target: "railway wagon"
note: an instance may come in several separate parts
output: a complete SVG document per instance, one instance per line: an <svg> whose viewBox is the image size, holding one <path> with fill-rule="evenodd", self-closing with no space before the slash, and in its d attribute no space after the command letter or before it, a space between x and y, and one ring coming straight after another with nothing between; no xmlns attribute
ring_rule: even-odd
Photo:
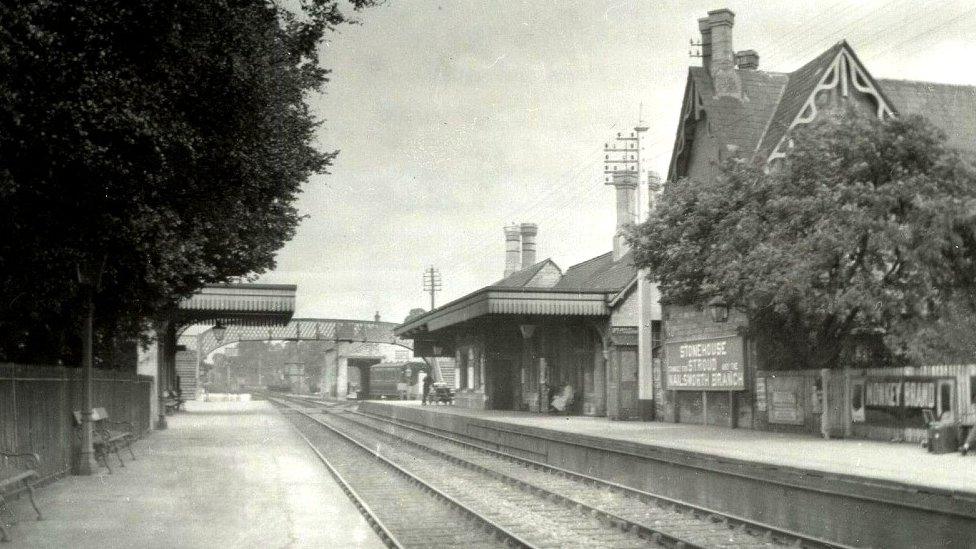
<svg viewBox="0 0 976 549"><path fill-rule="evenodd" d="M417 384L420 372L428 372L428 366L422 362L385 362L372 365L369 370L369 377L367 399L396 399L405 398L408 388Z"/></svg>

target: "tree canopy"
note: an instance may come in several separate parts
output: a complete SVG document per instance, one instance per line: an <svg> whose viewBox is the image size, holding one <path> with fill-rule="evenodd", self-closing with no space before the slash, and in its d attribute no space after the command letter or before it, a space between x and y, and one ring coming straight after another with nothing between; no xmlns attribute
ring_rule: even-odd
<svg viewBox="0 0 976 549"><path fill-rule="evenodd" d="M854 339L876 334L887 357L924 359L951 342L920 338L925 331L938 331L939 324L972 317L976 284L976 173L971 157L947 146L944 134L924 119L912 116L884 121L852 111L842 111L792 133L793 145L783 163L767 171L761 164L736 157L723 162L718 178L703 181L683 180L668 183L649 219L630 234L637 264L659 283L664 300L675 303L700 303L717 295L747 314L749 332L781 356L789 356L793 367L833 367ZM976 346L963 342L971 353Z"/></svg>
<svg viewBox="0 0 976 549"><path fill-rule="evenodd" d="M103 350L111 335L130 336L138 332L142 322L204 284L252 275L273 267L275 252L292 236L301 218L294 205L302 184L313 174L325 172L337 153L317 150L312 144L317 124L305 100L328 80L328 71L320 66L316 49L323 36L347 21L347 12L374 3L366 0L303 0L294 13L268 0L93 1L33 0L2 4L0 16L0 160L0 361L76 361L79 308L78 271L103 271L96 301L97 331Z"/></svg>

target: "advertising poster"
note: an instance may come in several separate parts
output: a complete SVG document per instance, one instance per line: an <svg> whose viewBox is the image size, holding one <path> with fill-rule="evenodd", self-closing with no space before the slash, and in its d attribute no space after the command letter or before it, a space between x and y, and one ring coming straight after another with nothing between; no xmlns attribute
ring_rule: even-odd
<svg viewBox="0 0 976 549"><path fill-rule="evenodd" d="M768 411L768 423L803 425L804 421L804 406L802 398L803 392L803 378L795 376L772 376L767 379L767 386L769 394Z"/></svg>
<svg viewBox="0 0 976 549"><path fill-rule="evenodd" d="M926 425L924 410L930 410L935 417L939 417L939 409L953 409L951 400L954 393L954 380L949 378L911 377L863 378L852 383L852 418L854 422L880 426L921 428ZM943 385L947 386L947 398L942 399L938 389ZM939 406L942 400L948 400L943 408Z"/></svg>

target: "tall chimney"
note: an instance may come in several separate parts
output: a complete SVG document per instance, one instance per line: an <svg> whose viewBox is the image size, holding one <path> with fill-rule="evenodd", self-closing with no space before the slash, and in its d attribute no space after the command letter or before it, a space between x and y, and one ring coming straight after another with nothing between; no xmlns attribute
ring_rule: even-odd
<svg viewBox="0 0 976 549"><path fill-rule="evenodd" d="M741 81L735 71L735 57L732 38L732 31L734 23L734 13L728 9L720 9L707 12L709 16L699 19L699 26L702 36L702 51L703 67L710 73L715 91L716 97L728 96L741 98L742 92Z"/></svg>
<svg viewBox="0 0 976 549"><path fill-rule="evenodd" d="M619 171L612 174L612 180L608 184L614 186L616 190L616 226L613 244L613 258L615 262L628 252L629 247L623 234L623 229L628 225L636 224L638 215L637 190L639 180L638 171Z"/></svg>
<svg viewBox="0 0 976 549"><path fill-rule="evenodd" d="M521 268L520 231L519 225L513 225L504 227L506 243L506 255L504 277L509 276Z"/></svg>
<svg viewBox="0 0 976 549"><path fill-rule="evenodd" d="M520 225L521 233L521 268L524 269L536 263L536 237L538 232L538 228L537 224L531 223L523 223Z"/></svg>

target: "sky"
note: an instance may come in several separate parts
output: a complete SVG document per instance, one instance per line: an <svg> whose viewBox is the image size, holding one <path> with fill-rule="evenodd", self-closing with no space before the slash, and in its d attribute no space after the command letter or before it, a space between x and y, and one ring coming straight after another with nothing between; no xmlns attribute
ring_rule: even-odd
<svg viewBox="0 0 976 549"><path fill-rule="evenodd" d="M726 7L735 11L734 48L758 50L761 70L791 72L841 39L847 39L873 76L976 85L976 5L970 0L825 1L821 2L774 1L676 2L639 0L591 1L388 0L359 14L360 25L344 27L319 48L323 64L334 71L323 92L308 97L314 113L322 120L316 144L324 150L341 150L330 174L311 177L297 205L305 218L293 239L278 253L276 269L261 276L260 282L298 284L296 317L370 319L378 311L383 320L402 322L411 308L429 308L430 297L422 291L422 271L432 265L442 274L443 290L435 296L438 306L500 279L504 268L504 226L515 221L539 224L537 259L552 258L562 269L611 250L615 219L613 188L603 184L603 144L619 131L631 131L640 118L649 129L644 140L645 167L666 175L688 67L701 62L689 56L689 39L700 40L697 22L708 10Z"/></svg>

